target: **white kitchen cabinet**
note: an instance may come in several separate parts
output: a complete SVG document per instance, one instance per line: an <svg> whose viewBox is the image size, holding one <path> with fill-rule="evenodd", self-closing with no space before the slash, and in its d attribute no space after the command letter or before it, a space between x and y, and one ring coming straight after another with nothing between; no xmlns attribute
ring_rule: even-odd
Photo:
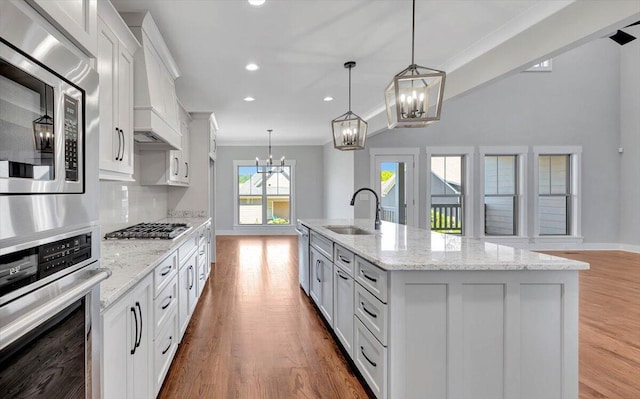
<svg viewBox="0 0 640 399"><path fill-rule="evenodd" d="M132 181L134 164L133 129L133 55L140 46L126 25L120 18L110 2L104 1L99 3L98 34L98 53L97 66L100 79L100 158L100 179L113 180Z"/></svg>
<svg viewBox="0 0 640 399"><path fill-rule="evenodd" d="M178 311L179 333L180 341L184 334L193 311L196 305L198 296L197 279L197 251L192 249L190 253L183 262L181 261L178 277L178 298L179 306Z"/></svg>
<svg viewBox="0 0 640 399"><path fill-rule="evenodd" d="M310 262L310 278L312 279L311 286L311 296L320 310L325 319L330 326L333 326L333 263L318 251L315 247L311 247Z"/></svg>
<svg viewBox="0 0 640 399"><path fill-rule="evenodd" d="M151 352L153 345L153 337L152 330L153 322L152 299L152 276L148 275L126 294L110 307L105 310L102 316L103 324L103 338L102 349L104 358L103 367L102 385L103 399L152 398L151 375Z"/></svg>
<svg viewBox="0 0 640 399"><path fill-rule="evenodd" d="M97 38L97 16L98 0L28 0L27 2L57 28L63 32L68 38L84 52L91 57L95 57L98 53Z"/></svg>
<svg viewBox="0 0 640 399"><path fill-rule="evenodd" d="M310 281L310 296L317 306L321 305L321 299L322 281L319 274L319 270L318 266L320 259L320 254L315 248L311 247L309 255Z"/></svg>
<svg viewBox="0 0 640 399"><path fill-rule="evenodd" d="M334 318L334 332L351 358L353 356L354 322L354 279L344 270L336 265L334 265L333 294L334 292L334 310L333 314Z"/></svg>

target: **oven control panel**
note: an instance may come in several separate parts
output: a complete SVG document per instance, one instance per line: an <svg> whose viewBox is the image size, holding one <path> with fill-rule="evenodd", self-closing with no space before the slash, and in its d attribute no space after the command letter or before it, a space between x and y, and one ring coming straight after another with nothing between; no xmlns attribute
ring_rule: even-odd
<svg viewBox="0 0 640 399"><path fill-rule="evenodd" d="M0 256L0 297L83 261L91 258L91 233L87 233L50 243Z"/></svg>

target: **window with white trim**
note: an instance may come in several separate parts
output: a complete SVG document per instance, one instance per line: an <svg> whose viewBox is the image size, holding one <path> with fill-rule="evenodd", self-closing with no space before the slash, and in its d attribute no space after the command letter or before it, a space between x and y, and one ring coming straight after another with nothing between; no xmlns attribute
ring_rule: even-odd
<svg viewBox="0 0 640 399"><path fill-rule="evenodd" d="M484 234L488 236L514 236L518 234L519 205L518 156L514 155L502 154L498 155L484 155Z"/></svg>
<svg viewBox="0 0 640 399"><path fill-rule="evenodd" d="M427 210L426 225L434 231L470 236L474 235L473 195L473 172L475 148L471 146L444 146L440 147L426 147L427 161Z"/></svg>
<svg viewBox="0 0 640 399"><path fill-rule="evenodd" d="M235 187L236 206L235 211L235 226L258 226L291 225L293 218L292 193L294 189L293 184L293 164L269 168L262 166L258 166L249 161L234 161Z"/></svg>
<svg viewBox="0 0 640 399"><path fill-rule="evenodd" d="M572 191L571 154L538 154L538 205L537 207L539 236L567 235L571 235L572 215L571 209L572 199Z"/></svg>

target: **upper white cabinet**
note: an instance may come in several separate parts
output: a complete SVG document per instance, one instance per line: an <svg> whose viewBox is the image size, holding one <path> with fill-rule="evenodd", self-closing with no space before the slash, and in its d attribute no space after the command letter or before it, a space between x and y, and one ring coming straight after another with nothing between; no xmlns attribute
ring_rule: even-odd
<svg viewBox="0 0 640 399"><path fill-rule="evenodd" d="M161 34L150 13L145 13L121 13L122 17L141 44L142 48L135 56L134 65L135 84L134 97L134 139L140 146L140 150L181 150L181 139L177 100L174 81L180 76L180 72Z"/></svg>
<svg viewBox="0 0 640 399"><path fill-rule="evenodd" d="M134 55L140 46L137 41L109 1L100 1L98 9L99 13L98 22L98 53L97 66L100 79L100 161L100 179L131 181L134 167L133 115Z"/></svg>
<svg viewBox="0 0 640 399"><path fill-rule="evenodd" d="M84 52L91 57L96 57L98 53L97 34L97 9L98 0L27 0L27 2L57 28L61 31L76 45Z"/></svg>
<svg viewBox="0 0 640 399"><path fill-rule="evenodd" d="M216 160L217 152L217 133L219 129L215 115L212 113L209 118L209 156L212 160Z"/></svg>

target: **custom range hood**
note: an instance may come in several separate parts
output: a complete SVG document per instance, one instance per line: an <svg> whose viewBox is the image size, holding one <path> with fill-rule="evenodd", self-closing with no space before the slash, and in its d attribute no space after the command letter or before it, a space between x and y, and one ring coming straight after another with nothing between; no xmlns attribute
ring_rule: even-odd
<svg viewBox="0 0 640 399"><path fill-rule="evenodd" d="M178 107L174 81L181 74L154 20L149 12L142 13L121 13L122 17L142 46L134 56L134 140L139 147L144 150L181 150L181 136L178 118Z"/></svg>

